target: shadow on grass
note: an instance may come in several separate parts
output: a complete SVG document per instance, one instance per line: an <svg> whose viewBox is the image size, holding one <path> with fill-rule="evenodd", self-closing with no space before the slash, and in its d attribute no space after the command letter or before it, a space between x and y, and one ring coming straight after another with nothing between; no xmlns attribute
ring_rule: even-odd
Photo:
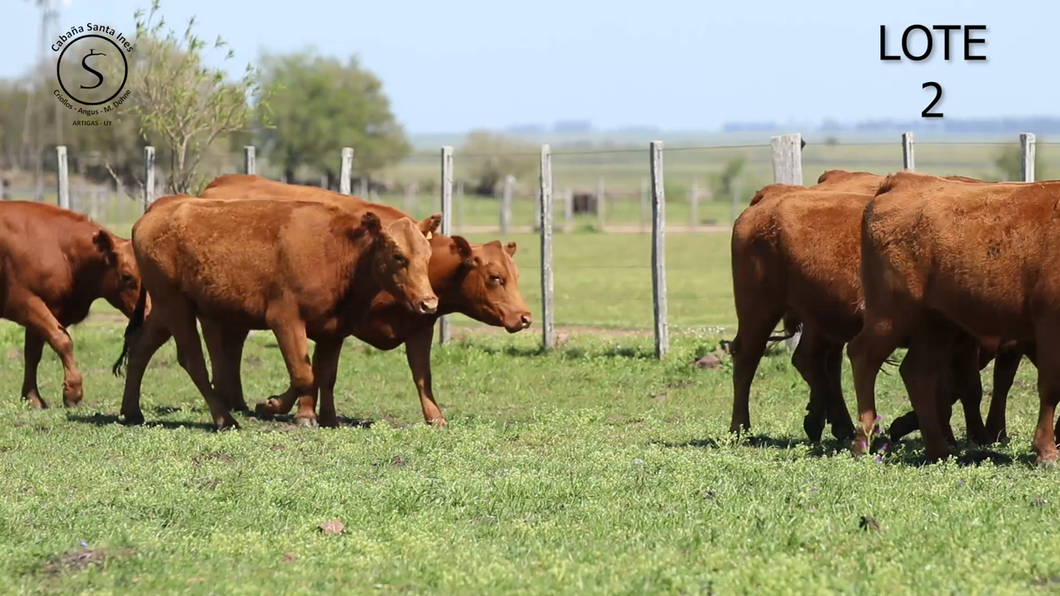
<svg viewBox="0 0 1060 596"><path fill-rule="evenodd" d="M733 444L733 446L760 449L787 450L798 447L809 447L808 457L832 457L849 453L850 442L833 439L828 439L814 444L807 439L788 436L776 437L765 435L753 435ZM996 466L1019 465L1036 466L1036 457L1032 454L1026 454L1014 457L989 448L967 443L962 443L956 446L951 445L951 459L960 467L973 467L988 462ZM922 442L918 439L884 443L884 450L880 449L881 444L874 444L873 453L864 457L880 457L880 464L920 467L933 464L925 456ZM717 441L709 438L680 442L650 441L649 444L670 448L686 448L719 449L723 447Z"/></svg>
<svg viewBox="0 0 1060 596"><path fill-rule="evenodd" d="M579 347L561 348L552 352L568 360L580 360L591 357L654 360L655 356L653 350L634 347L615 346L600 350L593 349L589 350ZM514 357L537 357L547 354L543 347L531 347L509 346L502 348L475 345L474 349L481 351L491 356L502 355Z"/></svg>
<svg viewBox="0 0 1060 596"><path fill-rule="evenodd" d="M280 424L284 424L292 426L300 426L294 422L294 414L272 415L249 413L245 417L267 423ZM353 428L366 429L378 421L370 419L351 418L344 416L338 416L337 420L340 428L350 427Z"/></svg>
<svg viewBox="0 0 1060 596"><path fill-rule="evenodd" d="M85 424L92 424L98 426L107 426L113 424L124 424L117 414L94 413L89 415L69 414L66 417L67 421ZM203 430L216 430L216 428L212 423L197 421L155 421L147 420L143 424L138 426L157 428L175 429L182 428L191 428Z"/></svg>

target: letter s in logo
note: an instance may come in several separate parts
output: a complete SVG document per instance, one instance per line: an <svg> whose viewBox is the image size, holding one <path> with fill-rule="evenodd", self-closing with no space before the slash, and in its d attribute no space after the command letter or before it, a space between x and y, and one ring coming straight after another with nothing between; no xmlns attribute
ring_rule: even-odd
<svg viewBox="0 0 1060 596"><path fill-rule="evenodd" d="M99 72L94 69L87 64L87 58L95 56L107 56L103 53L95 54L94 49L90 49L90 53L85 56L82 61L82 65L85 70L93 74L97 77L98 81L95 85L89 86L80 85L80 89L92 89L97 88L104 83L104 76Z"/></svg>

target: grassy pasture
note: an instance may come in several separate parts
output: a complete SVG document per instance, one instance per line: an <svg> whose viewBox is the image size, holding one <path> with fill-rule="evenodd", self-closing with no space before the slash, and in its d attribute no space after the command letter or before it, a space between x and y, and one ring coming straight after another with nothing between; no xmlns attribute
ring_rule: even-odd
<svg viewBox="0 0 1060 596"><path fill-rule="evenodd" d="M20 401L22 330L0 321L0 585L1 593L574 593L758 594L771 593L1046 593L1060 589L1060 553L1051 545L1060 476L1034 466L1030 440L1037 409L1032 366L1022 368L1009 403L1009 444L981 450L965 444L959 458L924 466L918 434L877 457L853 458L835 441L809 445L800 428L807 391L784 353L769 354L760 367L752 398L753 433L738 440L728 436L732 365L723 357L720 369L696 369L688 361L714 349L734 328L726 235L673 235L667 240L674 352L662 363L651 358L648 245L646 236L579 233L556 236L557 321L563 342L554 353L539 354L539 327L512 336L457 318L459 341L434 353L434 385L451 426L441 431L423 426L402 349L379 353L350 340L341 364L336 404L345 426L331 430L298 429L289 421L242 418L239 432L209 431L206 406L176 362L172 343L159 352L144 381L144 410L150 424L132 429L115 423L123 384L108 371L120 348L123 322L103 306L73 333L87 400L78 410L29 412ZM284 366L270 335L257 333L248 344L243 367L248 400L259 400L286 387ZM517 235L522 288L536 315L540 312L535 240ZM888 421L909 409L896 370L879 377L879 409ZM44 397L57 404L62 374L56 357L47 350L40 377ZM337 518L346 528L338 536L321 533L317 526ZM958 436L964 436L960 413L953 419Z"/></svg>

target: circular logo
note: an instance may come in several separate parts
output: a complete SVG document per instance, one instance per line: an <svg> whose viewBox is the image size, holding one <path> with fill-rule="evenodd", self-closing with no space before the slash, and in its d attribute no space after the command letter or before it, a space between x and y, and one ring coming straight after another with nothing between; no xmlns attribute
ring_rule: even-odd
<svg viewBox="0 0 1060 596"><path fill-rule="evenodd" d="M128 74L128 63L125 54L115 41L103 35L95 34L86 34L65 43L57 63L57 79L61 88L71 100L86 106L98 106L108 103L119 95L127 82Z"/></svg>

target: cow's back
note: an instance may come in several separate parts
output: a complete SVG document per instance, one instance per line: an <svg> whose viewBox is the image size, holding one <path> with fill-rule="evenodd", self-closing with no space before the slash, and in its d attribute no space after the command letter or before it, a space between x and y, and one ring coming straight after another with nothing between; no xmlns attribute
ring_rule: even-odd
<svg viewBox="0 0 1060 596"><path fill-rule="evenodd" d="M358 213L370 206L384 224L397 219L411 217L398 209L385 205L366 201L360 198L320 188L290 184L253 175L239 174L226 174L213 180L201 194L201 198L233 200L266 199L275 200L314 201L332 205Z"/></svg>
<svg viewBox="0 0 1060 596"><path fill-rule="evenodd" d="M191 197L174 200L144 216L134 227L133 240L141 266L146 284L159 283L153 276L161 276L164 284L175 284L178 291L190 298L205 315L254 328L265 326L268 303L286 294L306 299L307 317L320 316L342 295L350 273L338 270L351 258L346 230L354 229L355 216L348 211L317 202L256 200L221 201Z"/></svg>
<svg viewBox="0 0 1060 596"><path fill-rule="evenodd" d="M885 301L911 299L943 312L979 336L994 335L1032 339L1032 318L1036 303L1049 302L1060 303L1060 287L1051 281L1060 273L1060 234L1055 229L1054 214L1060 200L1060 183L999 184L897 176L883 185L865 213L863 250L867 300Z"/></svg>
<svg viewBox="0 0 1060 596"><path fill-rule="evenodd" d="M92 235L101 228L83 216L47 204L45 203L17 202L0 202L0 315L11 291L26 291L39 297L54 311L67 301L74 289L74 274L71 265L77 261L75 252L90 244Z"/></svg>

